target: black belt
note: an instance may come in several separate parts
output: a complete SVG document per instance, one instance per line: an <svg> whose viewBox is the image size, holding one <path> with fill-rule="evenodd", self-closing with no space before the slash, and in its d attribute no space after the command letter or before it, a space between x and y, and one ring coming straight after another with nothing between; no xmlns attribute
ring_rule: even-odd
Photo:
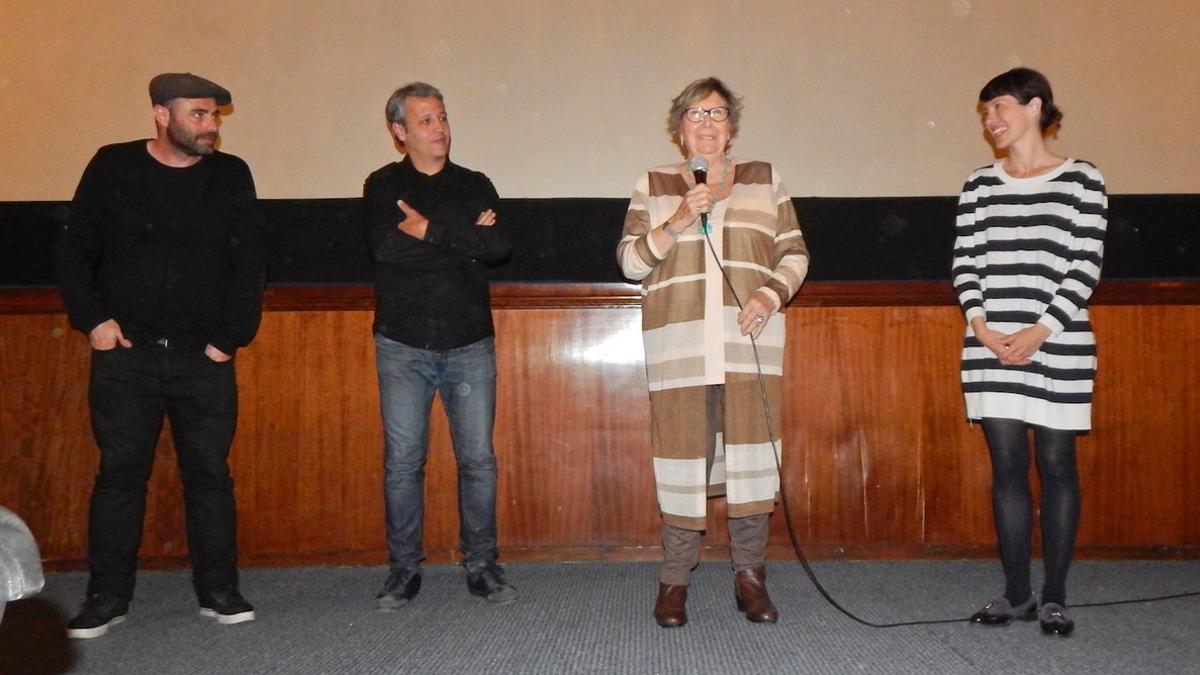
<svg viewBox="0 0 1200 675"><path fill-rule="evenodd" d="M203 353L207 345L206 341L193 338L179 338L146 336L132 339L135 348L140 347L151 351L177 353Z"/></svg>

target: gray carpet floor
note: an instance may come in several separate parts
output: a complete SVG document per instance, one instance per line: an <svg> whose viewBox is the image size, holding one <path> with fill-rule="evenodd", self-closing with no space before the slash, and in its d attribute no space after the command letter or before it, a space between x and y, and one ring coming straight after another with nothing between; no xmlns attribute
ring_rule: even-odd
<svg viewBox="0 0 1200 675"><path fill-rule="evenodd" d="M507 571L522 595L514 605L493 606L467 593L459 567L427 566L422 592L410 606L391 614L374 612L372 601L387 572L381 567L244 569L241 588L259 611L256 622L224 627L199 616L186 571L142 572L129 618L100 639L67 641L63 627L81 601L87 578L81 573L51 574L41 595L9 605L0 627L0 673L588 673L1200 673L1200 597L1072 610L1078 631L1069 639L1041 635L1035 621L993 629L964 623L881 629L860 626L836 611L818 595L797 563L780 561L768 565L768 585L782 614L778 625L752 625L735 611L728 565L705 562L696 572L690 592L688 626L670 630L656 627L650 612L656 588L655 564L641 563L512 564ZM814 562L824 586L848 607L870 622L966 617L1001 587L998 563L976 561ZM1200 561L1080 561L1073 567L1069 587L1075 604L1200 590Z"/></svg>

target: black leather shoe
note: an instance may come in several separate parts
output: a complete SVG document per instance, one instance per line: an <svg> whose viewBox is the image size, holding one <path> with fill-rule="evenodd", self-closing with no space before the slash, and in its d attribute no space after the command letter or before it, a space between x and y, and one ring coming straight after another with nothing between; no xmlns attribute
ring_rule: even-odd
<svg viewBox="0 0 1200 675"><path fill-rule="evenodd" d="M775 623L778 619L778 611L769 597L765 584L765 569L761 567L735 572L735 595L737 609L745 614L749 621L757 623Z"/></svg>
<svg viewBox="0 0 1200 675"><path fill-rule="evenodd" d="M128 602L114 595L100 592L91 594L87 597L81 607L79 614L68 623L67 637L74 639L89 639L99 637L105 634L110 626L123 622L128 612Z"/></svg>
<svg viewBox="0 0 1200 675"><path fill-rule="evenodd" d="M669 585L660 582L658 594L653 612L656 622L663 627L679 627L687 624L687 617L685 608L688 589L687 585Z"/></svg>
<svg viewBox="0 0 1200 675"><path fill-rule="evenodd" d="M970 617L970 621L988 626L1004 626L1010 624L1014 619L1024 621L1032 621L1037 615L1037 605L1036 596L1031 595L1027 601L1016 607L1012 606L1006 598L1000 597L985 604L980 610Z"/></svg>
<svg viewBox="0 0 1200 675"><path fill-rule="evenodd" d="M1042 632L1048 635L1058 635L1064 637L1070 636L1074 629L1074 622L1069 617L1065 607L1056 603L1044 603L1038 611L1038 618Z"/></svg>
<svg viewBox="0 0 1200 675"><path fill-rule="evenodd" d="M484 598L489 602L497 604L506 604L516 601L518 593L514 586L506 580L502 566L494 561L492 561L477 568L468 568L467 575L467 582L469 593Z"/></svg>
<svg viewBox="0 0 1200 675"><path fill-rule="evenodd" d="M390 572L383 588L376 597L376 609L380 611L394 611L403 607L418 594L421 586L422 578L421 573L408 570L394 570Z"/></svg>
<svg viewBox="0 0 1200 675"><path fill-rule="evenodd" d="M199 593L200 613L204 617L216 618L220 624L229 625L255 620L256 616L254 608L240 593L236 587L227 587Z"/></svg>

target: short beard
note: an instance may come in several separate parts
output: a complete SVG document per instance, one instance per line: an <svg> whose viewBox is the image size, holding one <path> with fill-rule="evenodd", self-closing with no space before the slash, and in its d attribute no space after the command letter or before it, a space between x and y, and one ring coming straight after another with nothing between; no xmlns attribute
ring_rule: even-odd
<svg viewBox="0 0 1200 675"><path fill-rule="evenodd" d="M204 156L212 154L215 148L215 144L219 137L217 131L199 135L192 135L172 120L167 126L167 139L178 149L191 156ZM204 137L212 137L213 144L202 144L197 141Z"/></svg>

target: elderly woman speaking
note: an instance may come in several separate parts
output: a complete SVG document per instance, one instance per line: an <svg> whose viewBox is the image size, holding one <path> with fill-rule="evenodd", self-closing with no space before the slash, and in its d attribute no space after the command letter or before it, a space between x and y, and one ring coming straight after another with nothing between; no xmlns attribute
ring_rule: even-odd
<svg viewBox="0 0 1200 675"><path fill-rule="evenodd" d="M734 158L727 154L739 123L743 104L722 81L711 77L692 82L673 100L668 117L669 132L687 159L650 170L637 180L616 254L624 275L642 283L643 334L652 419L652 439L657 496L663 522L663 557L654 616L661 627L682 626L687 622L685 606L691 571L698 563L709 497L726 495L737 607L752 622L775 622L779 615L766 590L764 564L769 520L779 488L777 465L782 415L782 369L786 322L779 314L805 278L809 257L793 206L774 168L766 162Z"/></svg>

